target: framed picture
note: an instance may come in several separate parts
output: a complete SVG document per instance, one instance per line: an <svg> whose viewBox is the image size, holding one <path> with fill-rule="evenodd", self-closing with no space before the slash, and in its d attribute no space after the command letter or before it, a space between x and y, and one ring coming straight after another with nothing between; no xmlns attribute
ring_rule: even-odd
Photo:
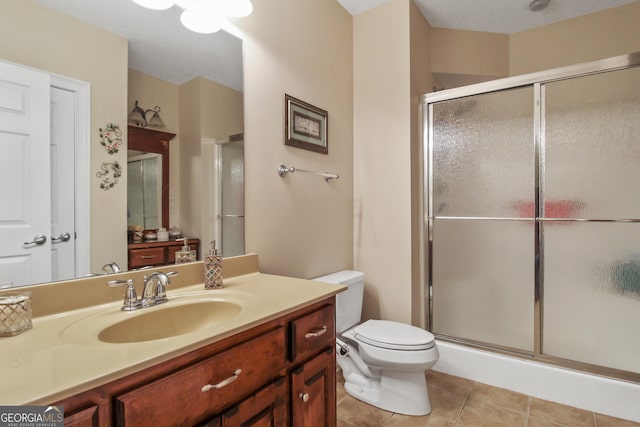
<svg viewBox="0 0 640 427"><path fill-rule="evenodd" d="M285 95L285 145L296 147L324 154L328 154L328 112L286 94Z"/></svg>

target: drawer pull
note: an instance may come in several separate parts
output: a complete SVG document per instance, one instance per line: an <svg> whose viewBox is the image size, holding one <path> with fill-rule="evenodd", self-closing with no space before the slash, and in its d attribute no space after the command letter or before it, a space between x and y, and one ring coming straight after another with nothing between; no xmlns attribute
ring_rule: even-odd
<svg viewBox="0 0 640 427"><path fill-rule="evenodd" d="M139 257L141 259L153 259L157 257L157 255L144 255Z"/></svg>
<svg viewBox="0 0 640 427"><path fill-rule="evenodd" d="M206 392L212 389L220 389L232 383L238 379L238 377L242 371L240 370L242 369L237 369L233 374L232 376L214 385L208 384L202 387L201 390L202 392Z"/></svg>
<svg viewBox="0 0 640 427"><path fill-rule="evenodd" d="M321 328L314 332L309 332L305 334L305 337L306 339L318 337L326 333L327 331L327 326L325 325L324 324Z"/></svg>
<svg viewBox="0 0 640 427"><path fill-rule="evenodd" d="M301 401L305 403L309 401L310 395L307 393L299 393L299 397Z"/></svg>

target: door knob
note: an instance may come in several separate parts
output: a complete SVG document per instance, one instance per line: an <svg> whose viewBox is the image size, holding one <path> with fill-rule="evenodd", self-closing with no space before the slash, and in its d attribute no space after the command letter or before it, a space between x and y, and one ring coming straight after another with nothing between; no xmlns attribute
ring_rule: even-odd
<svg viewBox="0 0 640 427"><path fill-rule="evenodd" d="M61 234L57 237L52 237L52 242L65 242L70 240L71 238L71 237L70 233L66 232Z"/></svg>
<svg viewBox="0 0 640 427"><path fill-rule="evenodd" d="M47 237L43 234L39 234L35 236L31 242L24 242L24 245L30 245L32 244L41 245L47 242Z"/></svg>
<svg viewBox="0 0 640 427"><path fill-rule="evenodd" d="M307 393L299 393L299 398L300 398L302 402L307 403L310 397L311 396Z"/></svg>

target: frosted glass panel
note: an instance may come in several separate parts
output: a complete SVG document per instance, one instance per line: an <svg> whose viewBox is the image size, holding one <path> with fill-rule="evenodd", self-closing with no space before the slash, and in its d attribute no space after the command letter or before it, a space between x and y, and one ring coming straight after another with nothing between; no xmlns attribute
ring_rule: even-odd
<svg viewBox="0 0 640 427"><path fill-rule="evenodd" d="M596 219L603 218L640 218L640 161L640 68L617 71L545 84L545 104L546 166L544 182L545 196L545 209L550 207L561 216ZM548 209L546 217L557 217Z"/></svg>
<svg viewBox="0 0 640 427"><path fill-rule="evenodd" d="M435 219L433 233L433 331L440 334L474 340L533 352L534 324L534 221L468 220L455 220Z"/></svg>
<svg viewBox="0 0 640 427"><path fill-rule="evenodd" d="M533 87L527 87L480 95L438 103L433 106L433 203L435 216L479 217L515 217L532 216L533 212L535 166L533 131Z"/></svg>
<svg viewBox="0 0 640 427"><path fill-rule="evenodd" d="M128 188L127 197L127 219L128 225L144 225L144 213L142 192L143 194L142 161L128 161L127 178L127 184Z"/></svg>
<svg viewBox="0 0 640 427"><path fill-rule="evenodd" d="M623 370L640 373L640 252L638 244L640 240L640 223L557 223L544 225L544 251L543 352L545 354Z"/></svg>
<svg viewBox="0 0 640 427"><path fill-rule="evenodd" d="M158 155L150 158L142 160L143 166L143 187L144 209L144 226L148 229L154 229L160 227L160 222L159 218L161 211L161 188L160 165L158 161Z"/></svg>
<svg viewBox="0 0 640 427"><path fill-rule="evenodd" d="M222 145L221 162L220 186L221 198L221 223L222 255L226 257L235 256L244 254L244 243L245 239L244 232L244 145L242 140Z"/></svg>

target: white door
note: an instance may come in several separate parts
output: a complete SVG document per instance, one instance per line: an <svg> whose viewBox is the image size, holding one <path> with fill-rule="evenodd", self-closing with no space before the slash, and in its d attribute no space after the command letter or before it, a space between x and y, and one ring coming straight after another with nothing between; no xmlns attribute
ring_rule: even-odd
<svg viewBox="0 0 640 427"><path fill-rule="evenodd" d="M51 122L50 162L51 168L51 223L50 230L51 242L52 280L66 280L76 277L75 260L75 211L74 207L75 197L75 96L74 92L51 86L51 108L50 112Z"/></svg>
<svg viewBox="0 0 640 427"><path fill-rule="evenodd" d="M49 122L50 98L50 79L47 74L6 63L0 61L0 194L2 198L0 202L0 287L10 284L18 285L51 281L50 200Z"/></svg>

